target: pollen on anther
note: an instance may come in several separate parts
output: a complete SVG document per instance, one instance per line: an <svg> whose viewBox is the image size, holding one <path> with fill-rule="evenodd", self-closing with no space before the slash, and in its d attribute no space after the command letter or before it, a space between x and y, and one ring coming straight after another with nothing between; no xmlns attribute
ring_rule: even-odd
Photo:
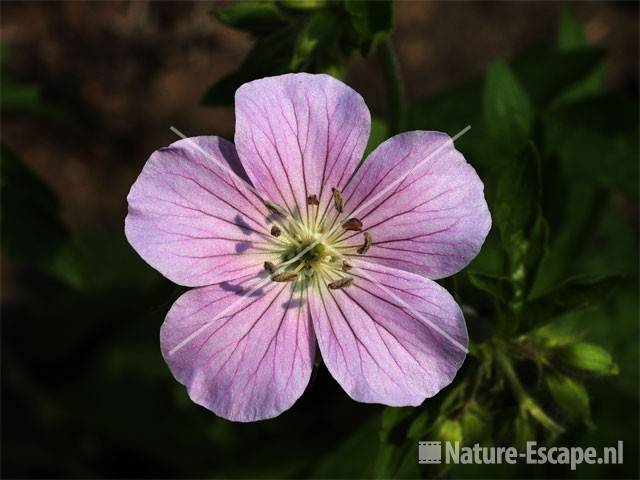
<svg viewBox="0 0 640 480"><path fill-rule="evenodd" d="M341 269L343 272L347 272L351 270L353 267L350 263L345 260L343 260L342 264Z"/></svg>
<svg viewBox="0 0 640 480"><path fill-rule="evenodd" d="M363 245L357 249L357 253L362 254L366 253L370 248L372 244L372 237L370 233L368 232L364 232L364 236L365 240Z"/></svg>
<svg viewBox="0 0 640 480"><path fill-rule="evenodd" d="M271 229L270 232L274 237L278 237L280 236L282 232L280 228L279 227L274 225Z"/></svg>
<svg viewBox="0 0 640 480"><path fill-rule="evenodd" d="M309 205L313 205L318 206L319 204L319 200L317 195L316 194L312 194L307 197L307 204Z"/></svg>
<svg viewBox="0 0 640 480"><path fill-rule="evenodd" d="M361 221L357 218L349 218L349 219L342 223L342 227L344 230L351 231L358 231L362 230L363 225Z"/></svg>
<svg viewBox="0 0 640 480"><path fill-rule="evenodd" d="M332 188L332 190L334 202L335 209L340 213L342 213L343 209L343 199L340 191L336 188Z"/></svg>
<svg viewBox="0 0 640 480"><path fill-rule="evenodd" d="M345 277L330 283L327 285L329 289L333 289L333 290L345 288L353 283L353 278L351 277Z"/></svg>
<svg viewBox="0 0 640 480"><path fill-rule="evenodd" d="M264 263L264 269L270 273L272 274L276 269L275 265L272 262L266 261Z"/></svg>
<svg viewBox="0 0 640 480"><path fill-rule="evenodd" d="M296 272L290 271L292 272L286 272L275 274L271 276L271 280L275 281L276 282L291 282L295 281L298 277L298 273Z"/></svg>

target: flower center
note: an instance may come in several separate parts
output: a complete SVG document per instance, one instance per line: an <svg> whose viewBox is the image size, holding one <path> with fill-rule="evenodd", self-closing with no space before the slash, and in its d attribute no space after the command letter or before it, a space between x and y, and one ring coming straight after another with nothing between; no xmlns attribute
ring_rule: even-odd
<svg viewBox="0 0 640 480"><path fill-rule="evenodd" d="M278 265L266 261L264 267L271 275L272 280L278 282L293 282L313 277L324 280L329 288L336 289L348 287L354 279L346 275L353 267L344 257L345 248L337 246L343 233L361 232L363 225L358 218L349 218L336 225L334 220L328 230L324 224L324 214L319 223L313 222L309 225L300 218L291 219L281 207L268 202L267 207L276 214L277 224L270 229L274 240L274 252L278 255ZM371 244L371 235L364 231L362 247L351 247L359 254L365 254ZM343 206L341 194L337 189L333 189L333 206L338 213L342 213ZM317 208L319 202L316 194L308 197L308 205Z"/></svg>

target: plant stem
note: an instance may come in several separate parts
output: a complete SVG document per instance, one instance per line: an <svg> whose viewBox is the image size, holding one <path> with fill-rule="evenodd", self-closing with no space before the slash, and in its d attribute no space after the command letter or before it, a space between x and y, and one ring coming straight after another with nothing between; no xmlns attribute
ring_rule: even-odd
<svg viewBox="0 0 640 480"><path fill-rule="evenodd" d="M404 85L400 68L395 49L389 36L380 44L378 54L383 70L387 92L389 105L389 135L391 136L406 130L407 128L407 106Z"/></svg>
<svg viewBox="0 0 640 480"><path fill-rule="evenodd" d="M545 413L533 399L526 392L513 368L512 363L502 351L496 350L496 359L506 378L513 392L519 403L521 411L525 412L532 417L545 428L549 431L555 434L559 434L564 432L564 428L559 425Z"/></svg>

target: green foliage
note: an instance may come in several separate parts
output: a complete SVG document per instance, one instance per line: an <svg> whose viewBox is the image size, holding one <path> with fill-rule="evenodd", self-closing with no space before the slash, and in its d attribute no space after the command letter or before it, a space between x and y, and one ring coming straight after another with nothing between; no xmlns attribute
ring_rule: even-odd
<svg viewBox="0 0 640 480"><path fill-rule="evenodd" d="M526 303L523 309L521 320L522 329L526 330L543 326L550 322L560 315L564 315L597 305L607 299L620 283L622 277L615 275L597 279L590 279L576 278L568 280L551 291Z"/></svg>
<svg viewBox="0 0 640 480"><path fill-rule="evenodd" d="M585 342L574 343L561 349L557 353L557 361L562 365L576 372L587 375L615 375L619 373L619 368L614 362L610 354L603 348L593 344Z"/></svg>
<svg viewBox="0 0 640 480"><path fill-rule="evenodd" d="M352 0L345 0L345 6L347 11L351 17L351 22L357 34L361 52L365 56L369 56L375 51L380 42L384 40L392 31L394 19L394 3L389 0L370 1Z"/></svg>
<svg viewBox="0 0 640 480"><path fill-rule="evenodd" d="M512 282L513 294L511 301L512 308L517 315L521 314L523 304L530 292L541 261L546 251L548 238L548 225L541 212L541 191L540 158L534 145L530 144L519 157L506 165L498 181L495 201L494 220L500 233L502 244L507 256L509 265L508 276Z"/></svg>
<svg viewBox="0 0 640 480"><path fill-rule="evenodd" d="M298 71L325 73L341 77L348 61L354 51L359 50L366 56L372 54L378 45L391 31L393 22L393 3L388 1L326 2L321 1L261 2L248 1L235 3L218 8L214 14L218 20L231 27L250 33L255 39L253 46L237 70L221 78L210 87L202 99L203 104L214 106L231 104L236 90L241 84L263 77Z"/></svg>
<svg viewBox="0 0 640 480"><path fill-rule="evenodd" d="M452 385L419 407L385 408L355 404L339 389L324 367L317 368L304 397L289 412L267 422L239 426L219 419L192 404L167 370L157 346L157 331L170 304L184 290L172 287L132 252L121 233L69 231L60 220L59 203L53 191L13 153L2 146L2 250L19 274L33 277L35 302L2 305L7 411L20 404L29 415L5 420L3 427L24 433L24 445L39 445L43 438L52 446L51 452L40 452L52 473L103 471L110 454L125 452L141 470L154 476L321 478L493 477L491 470L416 465L418 440L459 440L465 445L525 445L526 441L573 444L622 438L633 452L638 437L629 425L637 424L638 306L637 218L638 179L638 101L622 93L605 91L602 81L606 65L603 51L589 45L582 23L568 10L561 16L554 45L533 48L509 62L492 62L486 74L410 104L409 128L457 133L469 123L473 128L455 144L481 176L495 227L472 267L449 283L463 308L470 334L470 353ZM203 102L212 105L229 105L239 84L261 77L293 71L327 72L342 77L354 52L370 56L391 32L394 8L390 2L312 1L229 2L214 12L218 21L249 34L255 43L238 69L212 86ZM41 86L15 82L3 69L2 111L38 114L44 111ZM390 135L389 122L374 115L367 153ZM499 471L502 477L559 475L526 466L527 470ZM14 450L4 457L19 459L21 452ZM69 460L69 445L79 454Z"/></svg>
<svg viewBox="0 0 640 480"><path fill-rule="evenodd" d="M217 9L214 14L217 19L226 25L233 28L249 32L257 36L267 33L282 27L287 23L286 17L276 3L271 1L244 1L242 2L236 2Z"/></svg>
<svg viewBox="0 0 640 480"><path fill-rule="evenodd" d="M23 163L21 159L6 146L2 145L0 149L2 211L1 224L3 253L20 262L30 265L46 265L57 253L67 238L67 231L59 216L59 203L54 192Z"/></svg>
<svg viewBox="0 0 640 480"><path fill-rule="evenodd" d="M487 132L501 144L512 146L516 149L520 149L530 139L533 126L533 111L531 103L527 94L506 63L499 61L490 66L486 76L483 100L484 119L487 127Z"/></svg>
<svg viewBox="0 0 640 480"><path fill-rule="evenodd" d="M588 393L584 385L578 381L563 375L548 374L546 378L547 387L552 398L563 414L563 417L570 421L581 421L590 424L590 405Z"/></svg>
<svg viewBox="0 0 640 480"><path fill-rule="evenodd" d="M637 301L637 250L637 234L618 226L629 222L621 219L638 197L638 108L635 99L603 90L604 52L588 45L582 23L567 9L560 19L555 51L547 46L533 48L509 63L493 62L485 75L411 104L410 128L443 130L453 136L469 123L473 129L455 143L482 176L495 229L465 276L456 275L456 293L463 304L472 305L466 316L470 331L472 359L460 382L472 382L473 388L461 388L450 407L430 422L433 429L445 429L441 436L459 436L466 442L465 419L470 419L469 432L480 432L478 419L469 415L468 405L477 405L492 416L482 416L484 429L494 432L488 441L520 444L533 439L555 443L559 435L573 435L578 424L591 428L598 421L590 385L580 379L618 373L618 367L608 349L583 341L595 329L593 321L599 321L599 340L613 337L610 324L628 325L631 317L637 317L637 310L607 310L623 288ZM430 475L442 473L430 466ZM465 471L454 468L450 475ZM433 432L421 438L435 438ZM636 343L637 330L631 336Z"/></svg>

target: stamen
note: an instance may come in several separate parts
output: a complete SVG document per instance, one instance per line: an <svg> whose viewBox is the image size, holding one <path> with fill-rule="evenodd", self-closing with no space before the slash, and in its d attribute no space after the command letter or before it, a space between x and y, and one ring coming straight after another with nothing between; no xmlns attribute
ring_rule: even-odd
<svg viewBox="0 0 640 480"><path fill-rule="evenodd" d="M357 249L357 253L362 254L366 253L370 248L372 244L372 237L370 233L368 232L364 232L364 239L365 237L364 245L360 247Z"/></svg>
<svg viewBox="0 0 640 480"><path fill-rule="evenodd" d="M285 272L277 274L271 276L271 280L275 281L276 282L291 282L295 281L298 277L298 273L293 271L288 271L290 272Z"/></svg>
<svg viewBox="0 0 640 480"><path fill-rule="evenodd" d="M264 263L264 269L270 273L272 274L274 273L276 269L275 265L272 262L266 261Z"/></svg>
<svg viewBox="0 0 640 480"><path fill-rule="evenodd" d="M274 225L274 227L273 225L270 232L274 237L278 237L280 236L282 232L280 228L279 227Z"/></svg>
<svg viewBox="0 0 640 480"><path fill-rule="evenodd" d="M345 260L343 260L341 269L343 272L347 272L351 270L353 267L350 263Z"/></svg>
<svg viewBox="0 0 640 480"><path fill-rule="evenodd" d="M273 213L283 216L287 217L286 211L281 207L277 205L267 201L263 202L267 208Z"/></svg>
<svg viewBox="0 0 640 480"><path fill-rule="evenodd" d="M352 284L353 282L353 278L351 277L346 277L335 281L328 284L328 288L335 290L344 288Z"/></svg>
<svg viewBox="0 0 640 480"><path fill-rule="evenodd" d="M309 205L313 205L318 206L319 204L319 200L317 195L315 194L311 194L313 195L308 196L307 200L307 204Z"/></svg>
<svg viewBox="0 0 640 480"><path fill-rule="evenodd" d="M343 199L340 191L336 188L332 188L332 190L334 202L335 209L340 213L342 213L343 209Z"/></svg>
<svg viewBox="0 0 640 480"><path fill-rule="evenodd" d="M362 230L363 223L358 219L356 218L350 218L343 223L342 222L342 227L344 230L353 231L358 231Z"/></svg>

